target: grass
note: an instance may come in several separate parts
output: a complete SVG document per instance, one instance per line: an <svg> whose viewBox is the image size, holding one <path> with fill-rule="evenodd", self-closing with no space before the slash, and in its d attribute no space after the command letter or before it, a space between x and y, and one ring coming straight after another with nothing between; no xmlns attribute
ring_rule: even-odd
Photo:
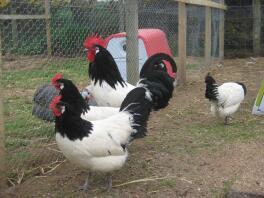
<svg viewBox="0 0 264 198"><path fill-rule="evenodd" d="M214 189L215 198L224 198L228 196L228 194L230 191L236 179L237 178L231 178L223 182L223 187L221 189L215 190Z"/></svg>
<svg viewBox="0 0 264 198"><path fill-rule="evenodd" d="M39 68L32 69L28 70L24 70L8 71L4 72L3 79L3 86L9 89L15 88L28 89L34 89L38 86L43 82L50 82L50 80L55 73L60 72L64 75L65 78L69 78L73 80L74 81L79 81L77 82L83 81L88 79L87 74L87 61L83 60L75 59L59 64L56 63L44 64Z"/></svg>
<svg viewBox="0 0 264 198"><path fill-rule="evenodd" d="M202 141L203 143L214 144L214 142L222 142L226 143L229 142L242 141L246 141L251 139L255 139L261 136L263 136L263 133L258 125L257 121L249 121L251 122L245 124L237 122L230 124L230 126L226 126L221 123L222 122L215 123L209 124L211 125L201 123L193 124L188 127L186 129L191 135L196 137L196 139Z"/></svg>
<svg viewBox="0 0 264 198"><path fill-rule="evenodd" d="M12 177L17 174L17 168L27 169L28 164L25 162L30 161L33 163L36 159L36 154L32 154L37 147L40 146L42 140L48 141L52 140L54 136L54 124L46 122L32 116L33 98L33 94L37 88L45 83L49 83L51 78L55 73L60 72L67 78L71 79L75 82L87 84L87 62L84 60L74 59L70 59L60 64L52 63L40 65L39 68L30 68L22 70L4 70L2 82L5 92L5 99L4 103L5 107L4 111L5 125L5 137L6 135L5 145L7 149L8 155L7 163L10 168L7 176Z"/></svg>
<svg viewBox="0 0 264 198"><path fill-rule="evenodd" d="M183 114L179 116L172 112L169 114L174 115L170 120L166 117L160 121L159 125L155 127L156 136L150 136L144 140L149 144L155 142L156 147L153 149L175 155L197 154L204 151L212 151L220 147L224 147L226 145L236 143L244 143L256 140L264 139L263 126L263 122L260 117L256 117L246 112L237 113L234 118L228 126L224 126L224 120L211 117L209 120L202 121L198 118L203 116L193 110L196 107L189 107L183 110ZM174 128L170 128L166 127L168 122L175 126ZM181 123L179 128L179 122Z"/></svg>
<svg viewBox="0 0 264 198"><path fill-rule="evenodd" d="M49 83L51 78L55 73L60 72L67 78L72 79L75 83L87 85L87 63L85 60L73 59L69 59L60 64L51 62L34 68L30 68L22 70L4 71L4 76L2 83L5 88L5 107L4 111L5 119L6 142L9 170L7 177L16 178L18 170L29 170L40 165L43 163L48 164L53 158L49 150L43 147L43 143L51 143L54 139L54 124L45 122L36 118L31 115L33 103L32 100L34 92L37 87L45 83ZM204 151L212 152L228 144L258 140L264 138L262 118L254 117L245 112L239 113L229 126L224 126L222 121L211 118L205 121L201 114L197 113L195 104L184 108L176 109L172 105L166 110L170 116L164 116L164 112L157 116L158 120L157 124L153 126L155 135L150 129L148 138L144 138L143 142L136 147L131 146L130 153L131 157L125 167L128 171L126 177L135 179L148 177L157 171L155 166L149 165L154 163L151 158L149 162L144 155L138 154L147 152L145 147L151 148L154 153L166 153L171 154L176 158L185 155L196 155ZM160 180L156 185L151 184L147 185L152 190L152 185L159 188L166 187L169 189L177 187L177 179ZM223 191L227 192L233 182L226 181L223 185ZM189 69L195 69L198 65L188 65ZM135 159L133 154L142 157ZM179 165L178 170L184 169ZM251 103L247 108L251 108ZM120 174L120 179L124 176ZM166 126L170 122L169 127Z"/></svg>
<svg viewBox="0 0 264 198"><path fill-rule="evenodd" d="M199 65L195 64L187 64L187 70L191 70L199 68Z"/></svg>

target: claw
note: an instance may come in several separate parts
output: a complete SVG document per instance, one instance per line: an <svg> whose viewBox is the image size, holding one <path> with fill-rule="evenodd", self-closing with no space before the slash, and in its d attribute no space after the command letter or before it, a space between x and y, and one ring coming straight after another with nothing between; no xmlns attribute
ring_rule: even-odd
<svg viewBox="0 0 264 198"><path fill-rule="evenodd" d="M225 119L225 125L229 125L228 119L229 120L233 118L230 116L226 116Z"/></svg>
<svg viewBox="0 0 264 198"><path fill-rule="evenodd" d="M89 173L85 181L84 185L80 186L78 189L78 191L85 191L86 192L90 190L91 189L91 185L90 185L92 177L92 173Z"/></svg>
<svg viewBox="0 0 264 198"><path fill-rule="evenodd" d="M103 189L108 192L110 192L112 188L112 177L110 173L108 173L107 176L106 181L106 185Z"/></svg>

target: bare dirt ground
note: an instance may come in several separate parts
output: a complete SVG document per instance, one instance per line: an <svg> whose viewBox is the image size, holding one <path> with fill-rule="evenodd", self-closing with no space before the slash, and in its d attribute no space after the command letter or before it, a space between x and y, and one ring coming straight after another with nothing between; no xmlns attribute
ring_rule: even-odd
<svg viewBox="0 0 264 198"><path fill-rule="evenodd" d="M263 131L264 121L263 117L256 117L251 115L251 110L261 81L264 77L264 58L258 58L256 64L247 63L249 59L238 59L226 60L219 66L188 71L188 81L186 87L177 87L174 92L174 96L168 108L152 114L149 124L149 133L146 138L135 141L130 147L130 158L123 169L113 174L113 186L133 181L136 183L127 184L113 188L112 192L108 193L102 191L98 187L103 185L103 175L96 175L93 182L93 190L89 192L74 192L84 180L87 173L66 161L49 174L31 177L18 186L13 187L2 193L1 197L137 197L237 197L264 197L264 147L263 136L259 135L245 140L238 139L230 140L226 137L220 138L213 138L220 136L222 132L239 125L248 125L248 134L253 130ZM230 126L222 127L223 120L218 120L209 113L209 103L204 97L204 77L209 70L219 83L227 81L240 81L246 84L248 88L248 94L239 111L236 115ZM200 134L206 133L210 125L219 130L206 141L198 138ZM197 134L193 136L192 130L196 130ZM256 123L254 126L250 124L252 120ZM145 179L142 181L135 182L139 179Z"/></svg>

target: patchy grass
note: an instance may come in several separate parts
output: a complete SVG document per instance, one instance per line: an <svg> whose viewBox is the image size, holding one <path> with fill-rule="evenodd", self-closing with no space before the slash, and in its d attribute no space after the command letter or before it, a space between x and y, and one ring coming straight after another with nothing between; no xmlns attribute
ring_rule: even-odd
<svg viewBox="0 0 264 198"><path fill-rule="evenodd" d="M226 126L221 122L211 123L210 125L202 123L198 123L189 125L186 129L187 130L185 131L190 133L192 137L203 144L215 146L213 145L218 144L222 144L233 143L239 141L245 141L257 139L262 138L264 137L263 131L259 125L258 120L253 120L246 123L234 122L228 126Z"/></svg>
<svg viewBox="0 0 264 198"><path fill-rule="evenodd" d="M246 60L236 60L231 62L226 61L221 68L206 68L204 72L197 63L188 65L188 82L185 87L177 87L168 108L153 113L148 125L148 134L145 138L134 141L129 148L129 157L125 166L120 170L113 173L113 185L124 183L145 178L169 176L168 179L135 183L115 188L110 194L101 191L97 188L103 184L104 175L95 176L93 186L94 191L89 195L96 197L132 197L224 197L231 188L235 180L239 179L241 174L245 172L245 168L261 170L257 163L264 157L263 132L263 117L255 117L251 115L251 109L255 99L258 84L263 77L263 69L256 64L249 67L243 64ZM86 197L87 193L71 192L85 180L86 172L66 162L44 177L33 177L37 176L43 176L42 170L43 166L46 172L52 169L64 159L62 155L58 150L54 141L54 124L44 122L32 116L32 99L35 89L40 85L49 82L51 77L57 72L63 73L66 77L74 80L80 87L87 84L87 64L85 60L63 60L61 64L50 63L27 68L5 71L4 84L6 88L5 112L6 142L8 161L8 177L15 181L24 173L23 183L15 188L15 194L29 195L34 194L45 197ZM202 76L212 69L217 81L222 81L232 80L245 82L249 91L246 99L229 126L224 126L224 121L216 119L209 114L208 101L204 99L204 80Z"/></svg>
<svg viewBox="0 0 264 198"><path fill-rule="evenodd" d="M51 78L55 73L60 72L67 78L69 78L80 83L80 82L87 83L87 60L71 59L60 64L54 63L44 64L34 68L30 67L22 70L4 70L2 82L5 88L5 110L4 108L5 124L6 140L5 144L8 152L8 166L10 167L8 175L10 178L17 174L17 167L24 169L28 168L23 164L31 159L32 164L37 155L33 155L31 149L40 145L42 140L49 141L54 137L54 124L46 122L32 116L33 98L33 94L37 88L45 83L49 83Z"/></svg>
<svg viewBox="0 0 264 198"><path fill-rule="evenodd" d="M3 79L3 84L6 88L11 89L13 88L18 89L18 88L23 89L34 89L39 86L42 82L50 82L50 80L55 73L60 72L66 77L64 78L70 78L74 81L78 81L78 82L87 80L88 79L87 74L87 64L88 64L86 60L74 59L60 64L55 63L45 64L44 64L39 68L31 68L27 70L9 70L4 72Z"/></svg>
<svg viewBox="0 0 264 198"><path fill-rule="evenodd" d="M187 64L187 69L189 70L198 69L199 67L199 65L197 64Z"/></svg>

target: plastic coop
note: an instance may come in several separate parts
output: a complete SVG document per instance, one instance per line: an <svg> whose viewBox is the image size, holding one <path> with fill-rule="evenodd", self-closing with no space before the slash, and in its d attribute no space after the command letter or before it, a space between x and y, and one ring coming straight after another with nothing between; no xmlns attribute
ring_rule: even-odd
<svg viewBox="0 0 264 198"><path fill-rule="evenodd" d="M139 57L139 71L140 71L143 65L148 58L152 55L158 53L165 53L171 56L172 56L171 50L170 50L166 36L164 32L158 29L139 29L138 34ZM115 60L118 66L120 72L123 78L123 79L127 80L126 65L126 34L127 33L123 32L121 33L113 34L107 37L106 40L106 46L107 50L111 53ZM174 72L169 63L165 63L168 72L170 76L175 77L176 77Z"/></svg>

